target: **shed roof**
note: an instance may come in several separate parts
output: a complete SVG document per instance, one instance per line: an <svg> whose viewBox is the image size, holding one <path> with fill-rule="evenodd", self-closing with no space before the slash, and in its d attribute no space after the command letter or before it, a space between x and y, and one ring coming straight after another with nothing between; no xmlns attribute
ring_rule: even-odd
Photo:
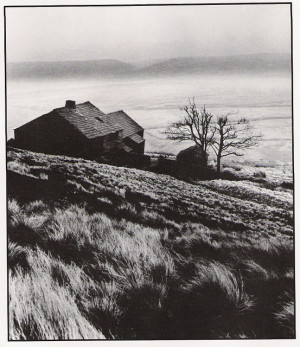
<svg viewBox="0 0 300 347"><path fill-rule="evenodd" d="M125 138L143 130L144 129L131 118L122 110L121 110L119 111L118 111L107 114L112 120L114 124L118 124L123 130L123 138Z"/></svg>
<svg viewBox="0 0 300 347"><path fill-rule="evenodd" d="M145 139L139 135L135 133L136 134L134 134L128 137L131 139L131 140L138 144L139 144L145 141Z"/></svg>

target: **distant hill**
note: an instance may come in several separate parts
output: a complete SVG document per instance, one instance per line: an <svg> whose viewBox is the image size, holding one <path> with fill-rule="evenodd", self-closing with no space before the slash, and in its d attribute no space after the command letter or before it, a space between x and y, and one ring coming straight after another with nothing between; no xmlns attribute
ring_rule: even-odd
<svg viewBox="0 0 300 347"><path fill-rule="evenodd" d="M131 74L135 71L135 67L133 65L116 60L110 60L104 59L106 60L78 61L31 62L25 62L11 63L7 64L7 68L8 78L14 79L17 78L45 78L51 77L55 78L70 77L84 77L107 76L118 76L126 74Z"/></svg>
<svg viewBox="0 0 300 347"><path fill-rule="evenodd" d="M152 64L142 69L143 73L152 74L165 73L163 74L184 73L223 73L232 72L237 73L244 72L242 73L261 72L290 72L290 56L286 54L270 55L272 54L256 54L254 55L243 55L214 57L198 57L194 58L190 57L182 58L177 58L165 60Z"/></svg>
<svg viewBox="0 0 300 347"><path fill-rule="evenodd" d="M92 77L103 76L111 77L130 76L136 77L149 76L158 76L165 75L199 73L203 74L238 73L289 73L291 68L290 54L253 54L251 55L243 55L212 57L188 57L146 61L129 64L121 61L112 59L85 61L69 61L47 62L28 62L8 63L7 66L8 79L25 78L50 78Z"/></svg>

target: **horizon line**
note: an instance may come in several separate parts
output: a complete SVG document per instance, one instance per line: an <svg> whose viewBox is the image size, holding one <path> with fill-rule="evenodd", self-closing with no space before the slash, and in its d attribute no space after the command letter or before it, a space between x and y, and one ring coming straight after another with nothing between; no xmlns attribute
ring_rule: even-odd
<svg viewBox="0 0 300 347"><path fill-rule="evenodd" d="M155 57L147 59L143 59L134 61L130 60L123 60L116 58L109 58L87 59L78 59L72 60L68 59L64 60L33 60L23 61L25 60L19 61L8 61L6 58L6 63L12 64L17 63L52 63L75 62L84 62L107 61L116 61L125 63L129 64L134 63L151 61L158 60L165 61L175 59L199 58L201 58L234 57L244 56L267 55L287 55L291 56L291 52L260 52L258 53L243 53L233 54L215 55L211 55L189 56L176 56L165 58L155 58Z"/></svg>

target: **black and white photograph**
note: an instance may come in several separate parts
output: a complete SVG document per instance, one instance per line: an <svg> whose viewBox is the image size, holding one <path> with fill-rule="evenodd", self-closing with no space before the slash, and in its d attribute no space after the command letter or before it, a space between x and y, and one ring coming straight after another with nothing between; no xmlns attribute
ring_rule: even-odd
<svg viewBox="0 0 300 347"><path fill-rule="evenodd" d="M215 3L110 3L49 5L26 2L10 5L8 0L4 7L5 112L6 200L6 231L7 314L7 341L127 340L232 340L295 339L295 289L293 89L293 10L291 2Z"/></svg>

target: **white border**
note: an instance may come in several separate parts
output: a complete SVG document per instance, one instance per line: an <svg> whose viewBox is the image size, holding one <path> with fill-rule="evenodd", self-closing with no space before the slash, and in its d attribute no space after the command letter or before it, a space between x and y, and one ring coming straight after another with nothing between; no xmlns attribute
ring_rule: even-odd
<svg viewBox="0 0 300 347"><path fill-rule="evenodd" d="M0 197L0 215L1 221L0 244L0 305L0 346L7 346L13 344L20 346L52 346L94 346L101 344L108 346L135 346L139 345L148 346L152 345L159 346L199 346L266 346L298 345L300 337L299 320L299 311L296 305L296 328L297 340L225 340L169 341L82 341L34 342L7 342L7 288L6 265L6 166L5 139L5 91L4 87L5 83L4 78L4 27L3 23L4 15L4 6L49 5L81 5L146 4L204 3L208 4L213 3L248 3L252 1L223 0L215 1L206 0L202 1L188 0L189 1L167 0L162 1L152 0L117 0L105 1L85 0L54 0L50 1L46 0L1 0L0 29L0 47L1 45L0 74L0 93L1 97L0 108L0 141L1 145L0 156ZM300 122L300 116L296 113L300 109L299 104L300 100L299 87L300 77L299 73L300 49L300 41L297 33L300 33L300 1L281 1L287 3L292 2L293 12L293 40L294 62L294 144L295 152L294 156L295 174L295 192L297 193L299 186L297 180L300 164L296 162L299 157L300 140L299 136ZM297 255L296 258L296 301L298 304L299 298L299 263ZM299 253L298 241L299 235L296 234L296 230L299 230L299 224L296 211L295 217L296 255L300 254ZM271 3L277 1L264 1L256 0L255 3ZM296 209L298 208L297 198L295 202Z"/></svg>

